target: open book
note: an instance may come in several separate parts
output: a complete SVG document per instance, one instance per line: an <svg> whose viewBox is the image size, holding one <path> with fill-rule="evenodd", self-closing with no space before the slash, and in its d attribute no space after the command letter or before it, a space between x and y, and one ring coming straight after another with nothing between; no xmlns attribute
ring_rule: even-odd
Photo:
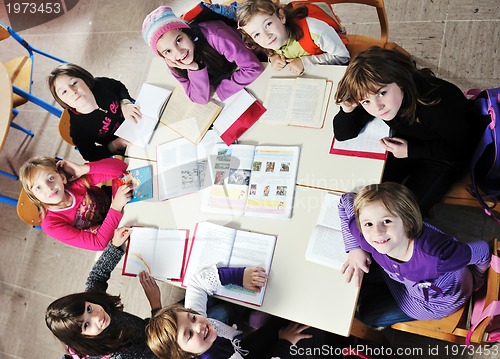
<svg viewBox="0 0 500 359"><path fill-rule="evenodd" d="M192 102L186 94L184 89L180 85L175 88L173 93L169 100L161 117L160 122L195 144L199 143L214 121L223 107L213 101L206 104L199 104Z"/></svg>
<svg viewBox="0 0 500 359"><path fill-rule="evenodd" d="M144 147L148 144L157 125L166 103L171 94L170 90L146 83L144 83L137 98L136 102L140 107L142 115L142 119L135 123L131 119L126 119L115 132L115 135L128 141L137 146Z"/></svg>
<svg viewBox="0 0 500 359"><path fill-rule="evenodd" d="M209 160L211 187L204 194L202 205L202 211L238 215L242 214L256 216L280 218L291 218L300 150L299 146L257 146L236 144L228 146L224 145L213 145Z"/></svg>
<svg viewBox="0 0 500 359"><path fill-rule="evenodd" d="M334 136L330 152L330 154L335 154L385 160L387 157L387 153L380 143L380 139L390 136L390 129L384 121L378 118L374 118L373 120L369 121L365 127L360 132L357 137L343 141L338 141Z"/></svg>
<svg viewBox="0 0 500 359"><path fill-rule="evenodd" d="M136 202L153 198L153 182L152 169L151 165L147 165L139 168L129 169L121 176L112 180L112 193L116 193L116 191L120 186L125 184L132 183L134 191L132 199L128 203Z"/></svg>
<svg viewBox="0 0 500 359"><path fill-rule="evenodd" d="M247 267L262 266L269 274L276 242L276 236L263 234L252 232L237 230L208 222L203 222L196 225L182 283L183 286L187 286L191 277L201 270L216 264L219 266L242 267ZM260 294L238 286L228 285L214 294L257 305L262 305L266 286L262 287Z"/></svg>
<svg viewBox="0 0 500 359"><path fill-rule="evenodd" d="M305 256L306 260L336 269L340 270L347 259L347 253L346 253L342 236L340 219L338 213L338 206L341 195L337 193L327 192L324 197L323 202L319 216L310 238Z"/></svg>
<svg viewBox="0 0 500 359"><path fill-rule="evenodd" d="M300 78L270 78L268 84L264 105L267 110L260 120L264 123L284 124L307 127L322 128L324 121L332 88L332 82L325 79L309 78Z"/></svg>
<svg viewBox="0 0 500 359"><path fill-rule="evenodd" d="M157 146L157 164L159 199L160 201L198 191L203 188L209 186L208 177L205 180L205 169L207 165L208 153L215 143L220 143L221 139L215 131L210 130L199 144L194 144L183 137Z"/></svg>
<svg viewBox="0 0 500 359"><path fill-rule="evenodd" d="M122 272L123 275L136 276L143 270L147 271L153 277L160 280L180 280L182 277L188 241L188 231L176 229L162 229L143 227L133 227L128 242Z"/></svg>
<svg viewBox="0 0 500 359"><path fill-rule="evenodd" d="M258 100L244 89L243 89L223 101L223 106L222 110L213 124L214 129L219 132L222 140L228 145L232 144L235 141L249 129L262 115L266 110Z"/></svg>

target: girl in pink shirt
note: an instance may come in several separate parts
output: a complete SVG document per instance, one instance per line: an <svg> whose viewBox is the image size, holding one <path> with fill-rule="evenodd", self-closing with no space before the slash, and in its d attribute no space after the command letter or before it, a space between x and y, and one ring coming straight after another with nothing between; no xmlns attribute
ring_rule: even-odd
<svg viewBox="0 0 500 359"><path fill-rule="evenodd" d="M59 161L49 156L29 159L20 169L20 179L24 189L30 199L38 208L42 221L41 227L44 232L55 239L76 247L92 250L103 250L111 239L122 217L122 209L131 198L133 191L132 185L124 185L118 188L112 201L102 188L96 186L96 184L119 177L123 174L127 166L123 161L113 158L109 158L80 165L64 160Z"/></svg>

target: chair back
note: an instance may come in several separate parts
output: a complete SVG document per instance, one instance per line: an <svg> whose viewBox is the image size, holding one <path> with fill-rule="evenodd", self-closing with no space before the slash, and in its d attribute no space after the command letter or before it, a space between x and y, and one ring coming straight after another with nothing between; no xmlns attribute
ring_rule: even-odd
<svg viewBox="0 0 500 359"><path fill-rule="evenodd" d="M0 41L1 41L10 37L10 34L7 28L1 23L0 24Z"/></svg>
<svg viewBox="0 0 500 359"><path fill-rule="evenodd" d="M64 109L60 118L58 129L59 127L59 132L63 140L72 146L76 146L75 145L70 134L70 115L68 110Z"/></svg>
<svg viewBox="0 0 500 359"><path fill-rule="evenodd" d="M21 189L20 194L18 200L17 209L17 213L20 219L24 222L32 226L39 226L41 223L40 216L37 208L31 201L24 190L25 189Z"/></svg>
<svg viewBox="0 0 500 359"><path fill-rule="evenodd" d="M342 4L358 4L372 7L376 10L380 26L380 37L378 38L368 36L353 34L347 28L347 36L348 42L346 46L352 58L353 57L372 46L378 46L383 48L396 50L408 56L411 56L408 52L395 43L388 41L389 33L388 19L383 0L306 0L300 0L298 1L311 2L323 2L331 5ZM340 16L340 18L344 25L347 20Z"/></svg>

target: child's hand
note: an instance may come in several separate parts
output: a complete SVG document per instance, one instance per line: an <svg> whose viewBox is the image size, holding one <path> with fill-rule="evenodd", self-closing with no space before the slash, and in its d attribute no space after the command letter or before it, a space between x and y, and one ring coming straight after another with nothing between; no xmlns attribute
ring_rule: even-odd
<svg viewBox="0 0 500 359"><path fill-rule="evenodd" d="M125 204L129 202L133 195L133 185L132 183L128 183L119 187L116 192L111 204L111 208L112 208L117 211L120 212L122 211Z"/></svg>
<svg viewBox="0 0 500 359"><path fill-rule="evenodd" d="M199 66L197 62L195 61L193 61L189 64L185 64L179 61L172 61L166 58L164 58L167 64L171 67L188 70L195 70L193 71L199 70Z"/></svg>
<svg viewBox="0 0 500 359"><path fill-rule="evenodd" d="M287 65L288 63L287 69L294 74L298 76L302 75L304 71L304 66L301 59L300 58L297 58L293 59L286 59Z"/></svg>
<svg viewBox="0 0 500 359"><path fill-rule="evenodd" d="M345 101L341 103L340 102L340 106L345 113L349 113L353 111L357 106L358 104L355 102L351 102Z"/></svg>
<svg viewBox="0 0 500 359"><path fill-rule="evenodd" d="M289 341L293 345L295 345L302 339L312 338L312 334L301 334L306 329L310 327L308 326L299 324L294 322L290 322L287 327L280 329L278 333L279 338Z"/></svg>
<svg viewBox="0 0 500 359"><path fill-rule="evenodd" d="M71 182L76 180L82 176L88 173L91 167L87 164L81 164L83 165L78 164L65 160L60 160L62 161L58 161L56 165L58 169L63 170L67 177L67 182Z"/></svg>
<svg viewBox="0 0 500 359"><path fill-rule="evenodd" d="M108 146L108 148L114 153L120 153L124 152L127 146L131 143L122 138L118 137L115 140L111 141L112 148Z"/></svg>
<svg viewBox="0 0 500 359"><path fill-rule="evenodd" d="M394 137L388 137L386 138L382 138L380 141L381 145L383 146L385 150L390 152L397 158L407 158L408 156L408 142L405 140L400 138Z"/></svg>
<svg viewBox="0 0 500 359"><path fill-rule="evenodd" d="M130 236L130 231L131 231L130 227L125 226L123 227L118 228L114 231L114 235L111 241L114 247L120 247Z"/></svg>
<svg viewBox="0 0 500 359"><path fill-rule="evenodd" d="M361 249L354 249L349 252L347 261L343 265L341 269L341 273L346 275L346 282L349 283L353 278L356 287L359 287L362 279L363 273L368 273L371 262L371 258L370 254Z"/></svg>
<svg viewBox="0 0 500 359"><path fill-rule="evenodd" d="M138 122L138 120L142 119L142 114L138 105L130 103L129 103L121 105L121 107L122 113L125 119L129 119L136 123Z"/></svg>
<svg viewBox="0 0 500 359"><path fill-rule="evenodd" d="M270 56L269 57L269 64L270 62L272 68L276 70L280 70L284 68L287 64L286 58L282 55L278 54L274 54Z"/></svg>
<svg viewBox="0 0 500 359"><path fill-rule="evenodd" d="M243 278L243 287L256 292L260 292L261 289L266 283L268 276L265 272L265 269L261 267L254 267L250 268L245 268Z"/></svg>
<svg viewBox="0 0 500 359"><path fill-rule="evenodd" d="M162 308L160 290L154 278L149 275L146 271L141 271L139 274L139 279L144 291L152 309L157 309Z"/></svg>

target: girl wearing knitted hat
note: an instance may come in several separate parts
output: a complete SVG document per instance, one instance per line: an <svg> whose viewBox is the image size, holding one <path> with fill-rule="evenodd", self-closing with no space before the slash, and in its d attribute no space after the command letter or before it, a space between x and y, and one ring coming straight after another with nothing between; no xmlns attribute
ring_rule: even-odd
<svg viewBox="0 0 500 359"><path fill-rule="evenodd" d="M175 16L170 7L166 6L160 6L146 17L143 23L142 31L144 39L154 52L163 57L172 74L182 85L190 99L194 102L203 104L208 102L214 92L223 101L255 80L263 70L262 66L255 54L246 47L237 31L221 21L208 21L190 26L183 20Z"/></svg>

